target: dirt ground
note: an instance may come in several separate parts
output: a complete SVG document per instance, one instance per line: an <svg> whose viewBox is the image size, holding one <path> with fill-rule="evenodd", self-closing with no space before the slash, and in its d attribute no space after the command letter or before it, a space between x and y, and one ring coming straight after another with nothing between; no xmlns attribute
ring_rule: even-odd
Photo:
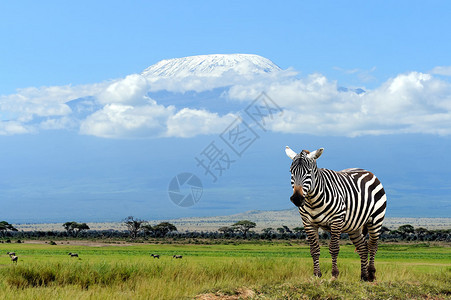
<svg viewBox="0 0 451 300"><path fill-rule="evenodd" d="M128 246L137 245L125 242L104 242L100 241L80 240L66 240L64 241L56 241L57 246L60 245L66 245L81 246L96 247L117 246ZM46 244L50 243L48 241L40 240L24 240L23 242L27 244Z"/></svg>
<svg viewBox="0 0 451 300"><path fill-rule="evenodd" d="M232 300L245 299L249 299L255 297L255 293L253 290L246 288L239 288L234 295L225 295L221 293L211 293L203 294L196 296L195 300Z"/></svg>

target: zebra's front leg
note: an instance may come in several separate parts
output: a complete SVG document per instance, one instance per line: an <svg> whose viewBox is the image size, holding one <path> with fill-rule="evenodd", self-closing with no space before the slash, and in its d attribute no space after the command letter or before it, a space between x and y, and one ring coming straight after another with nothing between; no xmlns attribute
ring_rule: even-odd
<svg viewBox="0 0 451 300"><path fill-rule="evenodd" d="M331 224L331 238L329 246L329 253L331 254L332 260L332 276L336 278L338 277L339 273L339 271L337 265L337 260L339 252L339 242L343 223L341 217L340 219L336 221Z"/></svg>
<svg viewBox="0 0 451 300"><path fill-rule="evenodd" d="M310 251L313 261L314 271L314 275L321 278L322 274L320 268L319 262L320 252L319 238L318 233L318 228L310 225L308 226L305 225L305 231L307 235L309 241L310 247Z"/></svg>

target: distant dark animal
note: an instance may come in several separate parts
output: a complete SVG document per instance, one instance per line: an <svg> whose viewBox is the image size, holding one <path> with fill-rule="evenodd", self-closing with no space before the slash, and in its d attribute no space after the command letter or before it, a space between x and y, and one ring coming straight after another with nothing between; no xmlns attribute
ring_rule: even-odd
<svg viewBox="0 0 451 300"><path fill-rule="evenodd" d="M173 258L180 259L182 259L183 256L181 255L173 255Z"/></svg>
<svg viewBox="0 0 451 300"><path fill-rule="evenodd" d="M14 252L7 252L7 254L11 257L16 255L16 253Z"/></svg>
<svg viewBox="0 0 451 300"><path fill-rule="evenodd" d="M70 255L72 257L79 257L77 253L70 253L67 255Z"/></svg>
<svg viewBox="0 0 451 300"><path fill-rule="evenodd" d="M18 258L18 256L13 255L12 254L11 259L12 262L17 264Z"/></svg>
<svg viewBox="0 0 451 300"><path fill-rule="evenodd" d="M152 254L150 255L154 258L158 258L159 260L160 256L161 255L156 254Z"/></svg>

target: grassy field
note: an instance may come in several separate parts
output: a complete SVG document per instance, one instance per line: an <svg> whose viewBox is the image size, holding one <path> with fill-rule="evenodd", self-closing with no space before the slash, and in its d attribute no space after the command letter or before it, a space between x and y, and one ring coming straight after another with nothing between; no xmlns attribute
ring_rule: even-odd
<svg viewBox="0 0 451 300"><path fill-rule="evenodd" d="M330 274L331 264L327 247L322 248L321 266L324 276L320 279L312 277L312 261L306 244L286 243L247 243L223 245L145 244L133 245L74 245L65 243L56 245L42 244L0 244L0 299L7 299L238 299L242 298L259 299L407 299L415 298L451 299L451 248L444 245L412 244L382 244L376 257L377 283L360 282L360 268L358 256L351 245L342 245L339 257L340 278L333 281ZM6 253L14 250L20 258L18 264L14 266ZM80 258L70 258L68 252L77 252ZM151 258L150 253L161 254L161 259ZM183 255L183 259L172 259L173 254Z"/></svg>

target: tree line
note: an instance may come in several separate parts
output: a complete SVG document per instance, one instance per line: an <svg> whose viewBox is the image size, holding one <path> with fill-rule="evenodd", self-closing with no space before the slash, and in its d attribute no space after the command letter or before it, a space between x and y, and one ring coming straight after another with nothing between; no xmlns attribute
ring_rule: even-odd
<svg viewBox="0 0 451 300"><path fill-rule="evenodd" d="M80 223L73 221L62 224L64 231L19 231L11 224L5 221L0 221L0 238L16 238L20 239L33 238L82 238L145 240L151 238L161 238L184 239L196 238L209 239L239 239L262 240L277 240L306 239L307 236L303 227L290 228L284 225L276 228L269 227L264 229L258 233L252 230L256 227L256 223L248 220L237 221L229 226L220 227L217 231L212 232L196 231L180 231L174 224L167 222L162 222L153 226L149 222L130 216L122 220L127 230L91 230L86 223ZM430 230L421 227L415 228L411 225L407 224L392 230L386 227L382 227L380 239L384 241L440 241L451 242L451 229L441 230ZM330 236L328 232L320 232L320 239L327 240ZM342 234L342 239L348 239L347 234Z"/></svg>

